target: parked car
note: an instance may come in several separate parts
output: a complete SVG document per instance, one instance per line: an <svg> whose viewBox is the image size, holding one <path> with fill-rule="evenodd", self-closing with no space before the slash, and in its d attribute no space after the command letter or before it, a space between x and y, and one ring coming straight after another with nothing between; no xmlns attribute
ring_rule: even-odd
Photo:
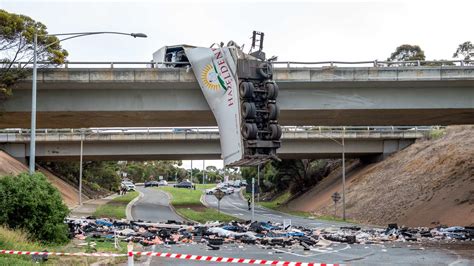
<svg viewBox="0 0 474 266"><path fill-rule="evenodd" d="M205 191L207 195L213 195L217 188L215 187L216 188L206 189Z"/></svg>
<svg viewBox="0 0 474 266"><path fill-rule="evenodd" d="M246 180L242 180L241 182L241 186L247 186L248 184Z"/></svg>
<svg viewBox="0 0 474 266"><path fill-rule="evenodd" d="M159 186L159 182L157 181L149 181L144 183L144 187L155 187Z"/></svg>
<svg viewBox="0 0 474 266"><path fill-rule="evenodd" d="M183 181L179 183L174 186L174 187L181 188L192 188L193 186L194 185L190 182L187 181Z"/></svg>
<svg viewBox="0 0 474 266"><path fill-rule="evenodd" d="M223 187L219 189L222 190L226 195L230 195L234 193L234 188L230 187Z"/></svg>
<svg viewBox="0 0 474 266"><path fill-rule="evenodd" d="M123 181L121 184L121 186L127 190L128 191L133 191L131 190L135 191L136 189L135 185L132 182L128 181Z"/></svg>
<svg viewBox="0 0 474 266"><path fill-rule="evenodd" d="M168 182L165 180L160 180L158 183L159 186L168 186Z"/></svg>

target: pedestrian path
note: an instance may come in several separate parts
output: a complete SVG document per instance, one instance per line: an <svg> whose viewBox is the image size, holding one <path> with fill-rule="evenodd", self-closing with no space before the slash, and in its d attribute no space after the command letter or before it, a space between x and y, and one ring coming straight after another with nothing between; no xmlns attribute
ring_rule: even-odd
<svg viewBox="0 0 474 266"><path fill-rule="evenodd" d="M70 217L74 217L77 218L91 216L95 212L98 207L107 203L113 199L119 196L118 194L112 194L112 195L99 199L93 199L85 201L82 206L78 206L71 210Z"/></svg>

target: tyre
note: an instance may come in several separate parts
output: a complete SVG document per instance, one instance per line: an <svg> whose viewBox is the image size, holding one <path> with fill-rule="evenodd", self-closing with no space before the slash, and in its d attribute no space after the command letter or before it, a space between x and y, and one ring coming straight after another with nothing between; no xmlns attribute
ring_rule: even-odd
<svg viewBox="0 0 474 266"><path fill-rule="evenodd" d="M270 83L266 83L267 95L267 99L270 100L276 100L277 96L278 98L279 88L276 83L272 82L268 82Z"/></svg>
<svg viewBox="0 0 474 266"><path fill-rule="evenodd" d="M253 83L249 82L241 82L239 89L240 97L246 99L252 98L253 96L254 91L254 87Z"/></svg>
<svg viewBox="0 0 474 266"><path fill-rule="evenodd" d="M256 108L255 103L247 102L243 102L242 105L242 115L244 119L255 119L256 115Z"/></svg>
<svg viewBox="0 0 474 266"><path fill-rule="evenodd" d="M242 128L241 132L244 139L252 140L256 139L258 131L257 125L253 123L244 123L242 127Z"/></svg>
<svg viewBox="0 0 474 266"><path fill-rule="evenodd" d="M272 103L271 103L267 105L268 115L268 119L271 120L277 120L279 115L279 108L276 104Z"/></svg>
<svg viewBox="0 0 474 266"><path fill-rule="evenodd" d="M282 130L280 126L276 124L270 124L269 126L270 136L269 136L271 140L278 140L280 139L282 134Z"/></svg>
<svg viewBox="0 0 474 266"><path fill-rule="evenodd" d="M261 62L258 67L259 73L263 78L267 79L271 78L273 74L273 70L272 65L266 62Z"/></svg>

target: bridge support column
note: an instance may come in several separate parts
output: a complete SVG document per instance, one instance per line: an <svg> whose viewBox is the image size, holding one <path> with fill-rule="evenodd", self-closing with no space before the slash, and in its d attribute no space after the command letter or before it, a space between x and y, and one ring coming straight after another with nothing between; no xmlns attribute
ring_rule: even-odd
<svg viewBox="0 0 474 266"><path fill-rule="evenodd" d="M28 163L27 158L28 149L27 151L27 145L22 143L10 143L8 144L0 144L0 150L2 150L19 161L25 164L27 164Z"/></svg>

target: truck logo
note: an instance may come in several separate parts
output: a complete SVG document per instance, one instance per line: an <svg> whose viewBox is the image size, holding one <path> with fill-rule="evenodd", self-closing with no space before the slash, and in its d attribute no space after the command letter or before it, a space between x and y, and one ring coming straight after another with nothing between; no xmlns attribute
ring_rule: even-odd
<svg viewBox="0 0 474 266"><path fill-rule="evenodd" d="M216 91L220 89L221 88L225 91L227 91L224 81L220 75L219 75L216 67L213 63L209 63L211 64L206 65L203 70L201 74L201 78L202 82L208 89Z"/></svg>

